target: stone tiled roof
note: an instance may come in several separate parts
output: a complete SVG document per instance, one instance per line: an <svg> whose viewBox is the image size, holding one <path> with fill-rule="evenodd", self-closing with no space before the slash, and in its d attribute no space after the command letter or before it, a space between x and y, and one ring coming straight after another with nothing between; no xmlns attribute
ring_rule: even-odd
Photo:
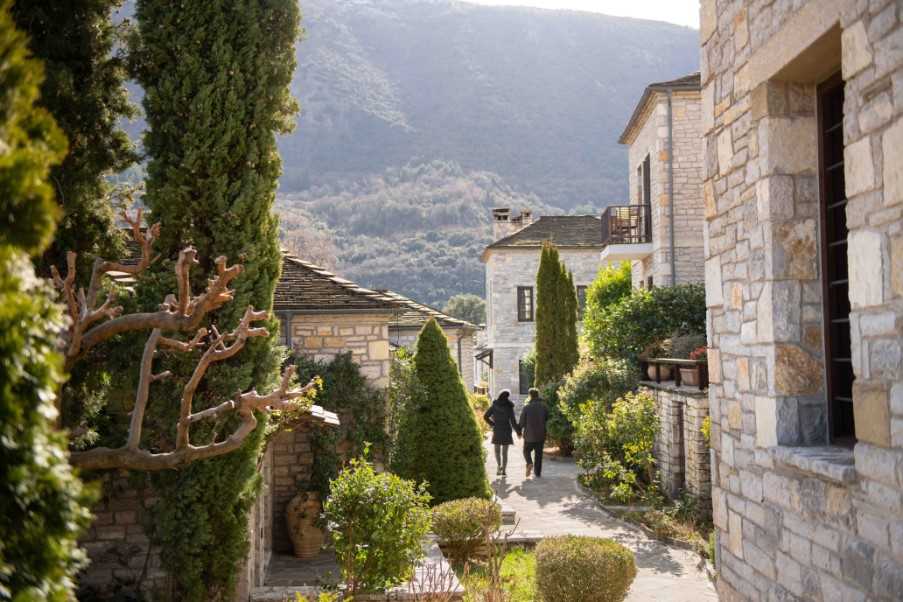
<svg viewBox="0 0 903 602"><path fill-rule="evenodd" d="M365 288L353 282L339 277L323 268L286 254L284 257L282 275L277 285L274 300L274 310L325 313L336 313L370 311L379 311L390 312L401 307L396 300L380 292Z"/></svg>
<svg viewBox="0 0 903 602"><path fill-rule="evenodd" d="M487 249L519 247L541 247L544 241L550 241L559 247L602 247L602 234L600 217L589 215L582 216L543 216L521 229L489 245Z"/></svg>
<svg viewBox="0 0 903 602"><path fill-rule="evenodd" d="M380 290L379 292L391 298L402 306L402 311L398 312L389 324L390 327L409 328L420 328L431 318L435 318L442 328L462 328L474 330L478 330L478 325L448 315L434 308L417 302L400 294L386 290Z"/></svg>
<svg viewBox="0 0 903 602"><path fill-rule="evenodd" d="M647 103L652 96L657 92L680 91L701 91L701 80L699 71L695 73L679 78L667 81L651 83L645 89L619 139L619 144L628 144L630 140L630 134L643 118L646 108Z"/></svg>

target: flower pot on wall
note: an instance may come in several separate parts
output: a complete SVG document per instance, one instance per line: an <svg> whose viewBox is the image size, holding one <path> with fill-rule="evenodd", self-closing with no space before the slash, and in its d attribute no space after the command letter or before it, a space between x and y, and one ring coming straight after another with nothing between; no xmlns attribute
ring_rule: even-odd
<svg viewBox="0 0 903 602"><path fill-rule="evenodd" d="M318 555L324 540L324 533L316 524L320 514L320 507L319 494L315 492L301 492L288 503L286 510L286 517L289 535L293 545L295 556L300 559L313 559Z"/></svg>
<svg viewBox="0 0 903 602"><path fill-rule="evenodd" d="M671 366L663 365L658 365L659 374L662 381L671 380L673 376ZM656 381L656 365L652 364L647 364L647 375L649 380Z"/></svg>
<svg viewBox="0 0 903 602"><path fill-rule="evenodd" d="M700 383L699 378L699 372L697 368L686 368L680 367L681 383L682 385L698 387Z"/></svg>

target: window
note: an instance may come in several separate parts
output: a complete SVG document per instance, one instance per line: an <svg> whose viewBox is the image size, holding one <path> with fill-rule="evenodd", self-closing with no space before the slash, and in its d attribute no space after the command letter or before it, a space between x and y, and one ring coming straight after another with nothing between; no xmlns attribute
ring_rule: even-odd
<svg viewBox="0 0 903 602"><path fill-rule="evenodd" d="M647 153L643 163L643 183L642 188L643 192L642 203L645 205L651 205L651 185L650 162L650 157Z"/></svg>
<svg viewBox="0 0 903 602"><path fill-rule="evenodd" d="M848 276L846 205L844 170L843 120L844 84L839 73L818 87L819 172L822 256L824 327L828 408L831 438L835 442L851 442L854 438L852 386L854 378L851 357L850 322L849 318L850 310Z"/></svg>
<svg viewBox="0 0 903 602"><path fill-rule="evenodd" d="M642 204L643 200L644 189L643 180L643 165L641 164L636 168L637 176L637 196L636 200L637 204Z"/></svg>
<svg viewBox="0 0 903 602"><path fill-rule="evenodd" d="M529 389L533 386L534 370L534 363L521 359L519 362L519 393L522 395L526 395L529 393Z"/></svg>
<svg viewBox="0 0 903 602"><path fill-rule="evenodd" d="M586 300L587 286L583 285L576 286L576 290L578 305L578 317L582 317L584 313L586 305Z"/></svg>
<svg viewBox="0 0 903 602"><path fill-rule="evenodd" d="M517 309L518 321L523 322L532 322L534 318L533 299L533 287L517 287Z"/></svg>
<svg viewBox="0 0 903 602"><path fill-rule="evenodd" d="M651 290L652 289L654 284L652 275L651 275L647 277L646 282L646 288Z"/></svg>

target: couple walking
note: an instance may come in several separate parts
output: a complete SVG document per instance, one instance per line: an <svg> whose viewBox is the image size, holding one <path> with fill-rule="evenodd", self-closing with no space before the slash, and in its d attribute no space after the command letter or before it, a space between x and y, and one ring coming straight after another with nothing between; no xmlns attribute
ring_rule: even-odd
<svg viewBox="0 0 903 602"><path fill-rule="evenodd" d="M515 419L514 404L510 400L510 390L503 390L484 415L484 419L493 429L492 441L498 468L497 475L506 475L508 447L513 444L512 430L524 438L523 452L526 463L526 474L528 478L533 470L537 478L541 478L544 440L546 436L546 423L548 419L548 411L539 396L539 391L535 388L530 388L528 402L521 413L519 421Z"/></svg>

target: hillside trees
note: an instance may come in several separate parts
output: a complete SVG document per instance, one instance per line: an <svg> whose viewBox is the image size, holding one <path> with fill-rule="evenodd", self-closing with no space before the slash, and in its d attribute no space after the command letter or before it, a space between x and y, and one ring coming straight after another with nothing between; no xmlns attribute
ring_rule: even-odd
<svg viewBox="0 0 903 602"><path fill-rule="evenodd" d="M472 323L477 325L485 323L486 318L486 313L485 302L483 298L477 295L466 293L461 293L451 297L446 304L443 310L446 314Z"/></svg>
<svg viewBox="0 0 903 602"><path fill-rule="evenodd" d="M268 312L280 267L277 222L272 210L280 164L275 142L276 133L289 131L297 107L288 90L294 68L294 44L299 32L299 11L294 0L219 0L185 3L177 10L163 0L139 0L137 4L138 33L132 48L134 74L146 92L144 103L148 127L143 143L149 156L146 203L162 226L156 248L164 258L163 268L178 254L184 241L194 245L199 261L195 269L201 278L216 276L216 255L243 262L245 272L232 283L234 302L216 312L216 320L228 330L240 326L245 308ZM259 436L254 437L237 453L154 476L153 482L163 498L157 508L155 539L164 546L164 563L177 582L176 597L187 600L226 598L234 585L237 567L247 551L246 515L256 492ZM273 382L280 358L274 343L277 324L271 318L262 322L270 334L249 340L239 361L223 361L199 388L195 398L200 403ZM139 298L152 299L173 286L167 271L161 269L138 292ZM175 359L170 366L174 384L186 381L191 371L188 361ZM161 407L179 407L174 399ZM214 429L206 429L208 440L215 435Z"/></svg>
<svg viewBox="0 0 903 602"><path fill-rule="evenodd" d="M53 303L47 286L34 275L30 257L41 253L50 241L57 212L48 178L51 166L59 164L66 151L66 140L47 112L36 105L43 72L40 63L28 56L25 36L15 28L10 13L10 0L1 0L0 5L0 140L0 272L0 469L0 595L3 599L64 601L73 599L73 580L85 557L77 545L77 537L91 517L87 507L91 498L69 466L66 455L66 437L53 426L57 411L53 403L62 378L62 359L57 351L57 337L64 324L60 307Z"/></svg>
<svg viewBox="0 0 903 602"><path fill-rule="evenodd" d="M537 280L535 353L536 357L534 383L538 387L558 381L573 369L579 359L578 355L576 321L577 315L577 299L572 276L561 261L556 247L547 241L542 248Z"/></svg>
<svg viewBox="0 0 903 602"><path fill-rule="evenodd" d="M426 481L434 504L467 497L489 498L490 490L484 471L481 435L455 363L449 352L447 339L435 319L430 319L423 328L418 339L413 370L419 392L408 400L398 419L398 433L392 456L392 470L401 476L418 482Z"/></svg>
<svg viewBox="0 0 903 602"><path fill-rule="evenodd" d="M62 213L53 242L43 255L38 268L46 276L51 266L65 264L66 253L72 251L79 254L83 274L88 273L90 255L116 256L123 250L108 197L109 189L105 177L128 167L136 157L128 136L119 126L119 121L134 114L124 83L126 73L124 56L113 50L120 33L111 21L111 12L123 0L71 0L64 2L14 2L12 15L19 29L27 34L32 54L44 63L45 75L38 104L49 111L69 141L69 150L62 162L51 169L50 178Z"/></svg>

